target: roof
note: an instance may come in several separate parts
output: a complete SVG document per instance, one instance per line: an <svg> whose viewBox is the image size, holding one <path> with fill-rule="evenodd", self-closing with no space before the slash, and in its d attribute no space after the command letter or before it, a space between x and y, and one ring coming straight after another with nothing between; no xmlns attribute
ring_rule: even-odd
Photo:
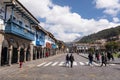
<svg viewBox="0 0 120 80"><path fill-rule="evenodd" d="M29 11L17 0L15 1L20 4L31 16L39 23L40 23Z"/></svg>
<svg viewBox="0 0 120 80"><path fill-rule="evenodd" d="M35 21L37 24L41 23L37 20L38 19L33 16L18 0L13 0L13 1L15 1L17 4L14 4L14 2L12 2L12 0L9 0L9 2L6 0L7 2L3 2L9 5L9 6L15 6L16 9L18 9L18 11L22 11L23 12L23 10L26 10L24 12L27 12L27 14L30 14L28 16L34 19L33 21ZM23 8L21 9L21 7ZM22 10L22 9L24 9ZM26 14L24 13L24 14ZM17 5L18 4L18 5Z"/></svg>

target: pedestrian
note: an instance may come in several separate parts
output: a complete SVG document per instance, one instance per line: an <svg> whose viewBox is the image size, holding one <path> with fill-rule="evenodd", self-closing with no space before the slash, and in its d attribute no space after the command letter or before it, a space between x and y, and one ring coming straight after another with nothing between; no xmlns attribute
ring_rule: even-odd
<svg viewBox="0 0 120 80"><path fill-rule="evenodd" d="M100 63L100 53L97 53L96 59L97 57L97 62Z"/></svg>
<svg viewBox="0 0 120 80"><path fill-rule="evenodd" d="M112 52L111 55L112 61L114 61L114 57Z"/></svg>
<svg viewBox="0 0 120 80"><path fill-rule="evenodd" d="M24 60L23 54L19 56L21 57L20 58L19 67L22 68Z"/></svg>
<svg viewBox="0 0 120 80"><path fill-rule="evenodd" d="M93 59L93 54L91 53L89 53L88 57L89 61L88 65L92 65Z"/></svg>
<svg viewBox="0 0 120 80"><path fill-rule="evenodd" d="M109 62L111 58L111 54L109 50L107 53L107 56Z"/></svg>
<svg viewBox="0 0 120 80"><path fill-rule="evenodd" d="M96 51L95 56L96 61L97 59L97 57L98 53Z"/></svg>
<svg viewBox="0 0 120 80"><path fill-rule="evenodd" d="M101 58L102 62L101 67L102 67L104 63L106 67L107 61L107 54L105 53L103 53Z"/></svg>
<svg viewBox="0 0 120 80"><path fill-rule="evenodd" d="M48 52L46 52L46 57L48 57Z"/></svg>
<svg viewBox="0 0 120 80"><path fill-rule="evenodd" d="M65 66L67 66L67 64L69 68L69 61L70 61L69 54L67 54L66 57L66 61Z"/></svg>
<svg viewBox="0 0 120 80"><path fill-rule="evenodd" d="M71 54L70 57L70 63L72 69L73 66L74 56Z"/></svg>
<svg viewBox="0 0 120 80"><path fill-rule="evenodd" d="M21 60L20 62L19 65L20 63L20 68L22 68L22 66L23 62Z"/></svg>

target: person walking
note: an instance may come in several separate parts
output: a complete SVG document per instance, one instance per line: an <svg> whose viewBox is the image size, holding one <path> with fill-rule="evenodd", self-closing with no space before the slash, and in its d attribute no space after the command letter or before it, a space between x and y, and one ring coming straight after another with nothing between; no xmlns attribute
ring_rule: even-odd
<svg viewBox="0 0 120 80"><path fill-rule="evenodd" d="M103 53L101 58L102 62L101 67L102 67L104 63L106 67L107 61L107 57L106 53Z"/></svg>
<svg viewBox="0 0 120 80"><path fill-rule="evenodd" d="M97 62L100 63L100 53L97 53L96 59L97 57Z"/></svg>
<svg viewBox="0 0 120 80"><path fill-rule="evenodd" d="M48 52L47 51L45 55L46 55L47 58L48 56Z"/></svg>
<svg viewBox="0 0 120 80"><path fill-rule="evenodd" d="M111 54L109 50L107 53L107 56L109 62L111 58Z"/></svg>
<svg viewBox="0 0 120 80"><path fill-rule="evenodd" d="M92 65L93 59L93 54L91 53L89 53L88 57L89 61L88 65Z"/></svg>
<svg viewBox="0 0 120 80"><path fill-rule="evenodd" d="M114 57L112 52L111 55L112 61L114 61Z"/></svg>
<svg viewBox="0 0 120 80"><path fill-rule="evenodd" d="M72 69L73 66L74 56L71 54L70 57L70 65Z"/></svg>
<svg viewBox="0 0 120 80"><path fill-rule="evenodd" d="M66 56L66 61L65 66L68 66L69 68L69 60L70 62L69 58L70 60L69 55L68 53Z"/></svg>

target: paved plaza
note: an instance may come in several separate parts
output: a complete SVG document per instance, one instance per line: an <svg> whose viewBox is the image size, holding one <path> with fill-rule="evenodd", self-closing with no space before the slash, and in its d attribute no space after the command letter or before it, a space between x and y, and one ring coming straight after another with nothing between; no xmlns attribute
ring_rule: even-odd
<svg viewBox="0 0 120 80"><path fill-rule="evenodd" d="M59 55L48 57L50 58L46 58L39 60L35 61L27 62L23 64L22 68L19 68L19 64L16 64L12 66L2 67L0 69L0 80L120 80L120 75L119 77L120 69L120 65L118 64L109 64L105 67L106 66L100 67L100 64L93 62L93 66L89 66L88 63L88 59L85 58L79 55L73 53L75 60L73 64L73 68L67 67L65 65L65 55L67 54L59 54Z"/></svg>

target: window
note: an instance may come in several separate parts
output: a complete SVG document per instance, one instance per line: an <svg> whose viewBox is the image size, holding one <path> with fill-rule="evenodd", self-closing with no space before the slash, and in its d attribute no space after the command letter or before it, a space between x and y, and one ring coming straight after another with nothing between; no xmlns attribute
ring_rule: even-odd
<svg viewBox="0 0 120 80"><path fill-rule="evenodd" d="M22 21L18 21L20 25L22 25Z"/></svg>
<svg viewBox="0 0 120 80"><path fill-rule="evenodd" d="M28 24L27 26L26 24L25 27L29 28Z"/></svg>

